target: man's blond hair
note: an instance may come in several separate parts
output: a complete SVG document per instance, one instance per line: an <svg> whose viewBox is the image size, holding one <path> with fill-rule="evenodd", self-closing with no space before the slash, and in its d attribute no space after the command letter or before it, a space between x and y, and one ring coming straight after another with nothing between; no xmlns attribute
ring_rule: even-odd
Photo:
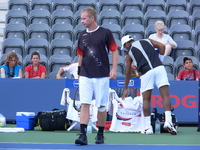
<svg viewBox="0 0 200 150"><path fill-rule="evenodd" d="M91 8L85 8L87 9L83 9L82 12L83 14L83 12L87 12L89 17L92 17L93 15L95 22L97 19L97 13L95 9Z"/></svg>

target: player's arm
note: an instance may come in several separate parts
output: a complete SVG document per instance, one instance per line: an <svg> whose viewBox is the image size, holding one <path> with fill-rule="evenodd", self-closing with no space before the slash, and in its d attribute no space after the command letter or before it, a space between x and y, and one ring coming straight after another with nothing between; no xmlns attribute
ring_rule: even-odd
<svg viewBox="0 0 200 150"><path fill-rule="evenodd" d="M82 65L82 55L79 55L78 60L78 78L79 80L80 73L80 69Z"/></svg>
<svg viewBox="0 0 200 150"><path fill-rule="evenodd" d="M57 79L62 79L64 78L60 75L64 72L64 69L62 68L60 68L56 76Z"/></svg>
<svg viewBox="0 0 200 150"><path fill-rule="evenodd" d="M117 49L113 51L112 52L112 60L113 64L112 62L112 68L110 72L110 79L114 79L112 80L116 79L116 75L118 60L118 50Z"/></svg>
<svg viewBox="0 0 200 150"><path fill-rule="evenodd" d="M125 83L124 90L122 95L122 99L123 99L128 96L128 86L131 76L131 69L132 59L129 54L128 56L127 54L126 59L126 68L125 79Z"/></svg>
<svg viewBox="0 0 200 150"><path fill-rule="evenodd" d="M1 72L0 70L1 74L1 78L6 78L6 73L4 69L5 68L1 68Z"/></svg>
<svg viewBox="0 0 200 150"><path fill-rule="evenodd" d="M165 49L165 45L157 41L150 39L149 39L155 48L158 48L161 55L164 55Z"/></svg>

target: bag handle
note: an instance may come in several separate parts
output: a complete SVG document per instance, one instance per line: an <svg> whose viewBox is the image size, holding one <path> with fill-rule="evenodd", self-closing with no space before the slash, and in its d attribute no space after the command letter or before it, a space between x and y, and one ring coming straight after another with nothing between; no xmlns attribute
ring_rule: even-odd
<svg viewBox="0 0 200 150"><path fill-rule="evenodd" d="M196 80L196 74L194 69L194 80Z"/></svg>

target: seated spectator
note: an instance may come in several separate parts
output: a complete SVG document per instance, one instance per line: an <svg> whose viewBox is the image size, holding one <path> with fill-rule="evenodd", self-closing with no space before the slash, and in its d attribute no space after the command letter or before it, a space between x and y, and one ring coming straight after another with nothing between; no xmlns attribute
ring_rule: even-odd
<svg viewBox="0 0 200 150"><path fill-rule="evenodd" d="M183 61L183 65L185 68L186 69L182 70L179 72L177 77L176 80L199 80L199 71L197 70L195 70L191 67L193 67L193 63L192 59L188 57L184 57Z"/></svg>
<svg viewBox="0 0 200 150"><path fill-rule="evenodd" d="M46 78L46 67L42 65L39 63L40 59L40 54L38 52L34 52L31 54L31 58L32 64L26 67L25 70L25 78L33 78L42 79Z"/></svg>
<svg viewBox="0 0 200 150"><path fill-rule="evenodd" d="M1 68L1 78L22 78L22 70L20 65L18 65L19 61L19 59L16 53L14 52L9 52L6 57L5 62L0 68Z"/></svg>
<svg viewBox="0 0 200 150"><path fill-rule="evenodd" d="M61 75L62 73L66 71L73 75L74 79L78 79L78 73L77 75L78 69L78 63L73 63L71 64L61 68L60 69L57 74L56 77L58 79L64 79Z"/></svg>
<svg viewBox="0 0 200 150"><path fill-rule="evenodd" d="M172 49L173 49L177 47L177 43L170 37L170 35L164 33L164 26L165 28L164 22L160 21L156 21L154 25L156 32L156 33L150 35L149 38L150 39L152 39L161 43L165 45L165 51L164 56L167 56L171 54ZM159 54L159 56L161 60L162 62L164 57L161 54L161 57Z"/></svg>

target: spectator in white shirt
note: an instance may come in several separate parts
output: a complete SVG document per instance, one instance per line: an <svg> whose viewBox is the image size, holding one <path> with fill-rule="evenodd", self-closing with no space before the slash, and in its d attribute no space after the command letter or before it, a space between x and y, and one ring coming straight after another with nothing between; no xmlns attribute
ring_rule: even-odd
<svg viewBox="0 0 200 150"><path fill-rule="evenodd" d="M164 56L167 56L170 55L170 54L172 50L173 49L177 47L177 43L174 41L170 35L164 33L164 26L165 26L163 21L156 21L154 25L156 32L156 33L150 35L149 38L150 39L157 41L165 45L165 51ZM163 56L160 56L161 62L162 60L162 58Z"/></svg>
<svg viewBox="0 0 200 150"><path fill-rule="evenodd" d="M73 75L74 79L78 79L78 73L77 75L78 71L78 63L72 63L64 67L60 68L60 69L57 74L56 77L58 79L64 79L61 75L62 73L66 71Z"/></svg>

